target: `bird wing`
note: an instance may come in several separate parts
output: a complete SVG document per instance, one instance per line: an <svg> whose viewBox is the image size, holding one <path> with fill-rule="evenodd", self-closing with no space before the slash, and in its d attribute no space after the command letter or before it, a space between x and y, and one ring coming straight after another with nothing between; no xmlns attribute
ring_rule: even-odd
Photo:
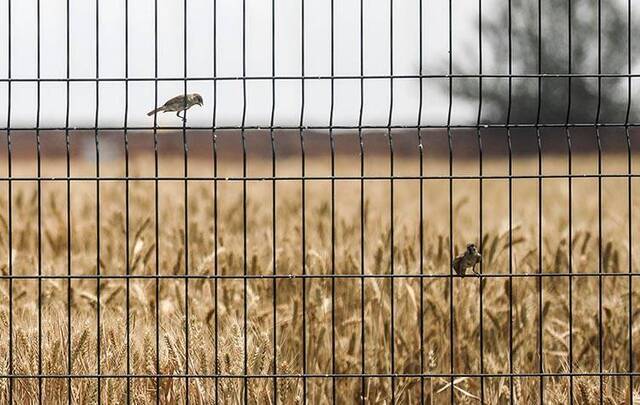
<svg viewBox="0 0 640 405"><path fill-rule="evenodd" d="M183 103L184 97L183 95L179 95L170 99L166 102L165 102L164 106L176 105L182 103Z"/></svg>
<svg viewBox="0 0 640 405"><path fill-rule="evenodd" d="M462 259L462 257L456 257L453 262L452 264L452 268L456 271L456 273L460 274L461 269L459 268L462 266L460 266Z"/></svg>

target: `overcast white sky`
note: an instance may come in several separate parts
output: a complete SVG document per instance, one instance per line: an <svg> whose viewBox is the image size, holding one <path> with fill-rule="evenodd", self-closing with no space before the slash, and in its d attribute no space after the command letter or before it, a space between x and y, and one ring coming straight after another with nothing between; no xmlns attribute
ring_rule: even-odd
<svg viewBox="0 0 640 405"><path fill-rule="evenodd" d="M125 0L69 0L69 71L72 78L92 78L96 76L96 6L99 10L99 77L104 78L125 78ZM242 76L242 2L238 0L218 0L214 24L213 0L187 0L187 77L212 77L215 59L218 76ZM0 0L0 77L8 76L8 2L11 1L11 77L16 78L35 78L37 50L37 0ZM154 78L154 0L128 0L128 77ZM302 0L275 0L275 37L276 76L298 76L302 74L301 9ZM40 0L41 27L40 74L43 78L66 78L66 0ZM183 53L184 0L158 0L158 73L160 77L184 77ZM390 73L390 0L365 0L364 13L364 75L385 75ZM304 24L304 75L331 75L330 35L330 1L306 0ZM419 0L395 0L393 4L393 68L396 75L419 73ZM270 76L272 48L271 33L271 0L246 0L246 76ZM356 75L360 74L360 0L335 0L335 75ZM446 74L449 0L423 0L423 73ZM475 21L478 14L478 1L453 1L453 19L454 57L477 65ZM334 125L357 125L360 101L359 80L335 80ZM305 87L305 125L328 125L330 109L330 82L326 80L307 80ZM124 125L125 82L102 82L99 91L99 126ZM394 81L393 123L413 125L417 122L419 79L399 79ZM277 81L276 92L275 125L298 125L301 104L301 80ZM70 90L70 126L92 126L94 122L96 95L94 82L72 82ZM365 80L364 125L386 125L389 111L389 80ZM218 81L217 125L240 125L243 106L242 81ZM36 126L36 83L13 82L11 98L11 126ZM247 81L246 125L269 125L271 110L271 81ZM40 126L65 126L66 83L42 83ZM128 126L152 126L153 120L145 114L154 104L154 82L129 82ZM434 79L425 79L423 123L445 123L448 103ZM211 125L213 113L213 85L211 81L190 81L188 91L202 94L206 106L189 110L189 126ZM159 103L183 91L183 81L158 83ZM475 108L458 99L453 107L453 122L461 122L475 114ZM5 125L7 117L7 82L0 84L0 122ZM174 114L160 114L159 125L180 125ZM493 13L498 0L484 0L483 14ZM217 54L213 55L214 27L217 33Z"/></svg>

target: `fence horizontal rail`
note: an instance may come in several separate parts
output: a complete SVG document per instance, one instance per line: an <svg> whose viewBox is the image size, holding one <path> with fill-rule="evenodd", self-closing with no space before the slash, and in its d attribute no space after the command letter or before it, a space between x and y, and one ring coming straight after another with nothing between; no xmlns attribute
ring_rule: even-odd
<svg viewBox="0 0 640 405"><path fill-rule="evenodd" d="M246 379L277 378L281 379L294 378L304 379L313 378L431 378L499 378L507 377L524 378L557 377L621 377L640 376L640 372L626 372L605 371L601 372L549 372L537 373L533 372L513 373L347 373L343 374L335 373L308 373L302 374L298 373L284 374L196 374L192 373L184 374L139 374L135 373L129 374L110 374L106 373L96 374L15 374L8 375L4 374L0 375L0 379L18 379L47 378L51 379L62 378L87 378L98 379L121 378L162 378L166 379L181 378L227 378L231 379L238 378Z"/></svg>
<svg viewBox="0 0 640 405"><path fill-rule="evenodd" d="M543 278L564 277L569 278L592 277L639 277L640 273L581 272L565 273L546 273L515 273L511 274L499 273L485 273L479 276L471 274L462 277L454 274L332 274L275 274L209 275L197 275L193 274L183 275L120 274L116 275L63 274L59 275L0 275L0 280L41 280L46 279L53 280L58 279L73 280L132 279L182 280L193 279L201 280L205 279L227 279L236 280L255 279L262 280L285 279L425 279L442 278L447 279L452 278L457 279L508 278Z"/></svg>
<svg viewBox="0 0 640 405"><path fill-rule="evenodd" d="M462 124L394 125L282 125L278 126L262 125L192 126L187 125L181 126L95 126L51 127L42 126L31 127L0 127L0 131L102 131L123 131L180 130L225 131L280 130L303 131L321 130L325 131L332 130L408 130L431 129L470 129L479 130L486 129L545 128L631 128L640 127L640 122L599 122L570 123L496 123Z"/></svg>
<svg viewBox="0 0 640 405"><path fill-rule="evenodd" d="M433 79L466 78L470 79L497 78L501 79L518 78L639 78L640 74L626 73L552 73L502 74L445 74L408 74L386 75L284 75L272 76L268 75L256 76L220 76L214 77L210 76L172 77L83 77L53 78L28 78L24 77L6 78L0 78L0 82L121 82L131 82L192 81L220 81L289 80L375 80L385 79L389 80L394 79Z"/></svg>
<svg viewBox="0 0 640 405"><path fill-rule="evenodd" d="M372 181L395 180L502 180L549 179L593 179L622 178L631 179L640 177L640 173L611 173L607 174L589 173L585 174L567 174L493 175L420 175L368 176L231 176L227 177L217 176L116 176L58 176L0 177L0 182L31 182L35 181L50 182L66 181L81 182L90 181L97 182L132 181L190 181L194 182L199 181L232 182L244 181L255 182L267 181L271 182L294 181Z"/></svg>

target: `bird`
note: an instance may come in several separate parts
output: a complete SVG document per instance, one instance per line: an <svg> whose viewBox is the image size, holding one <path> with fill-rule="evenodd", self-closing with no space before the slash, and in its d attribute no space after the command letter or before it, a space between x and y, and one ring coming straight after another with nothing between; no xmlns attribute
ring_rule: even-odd
<svg viewBox="0 0 640 405"><path fill-rule="evenodd" d="M452 267L458 275L463 276L465 275L468 268L472 268L472 270L477 276L478 274L475 269L476 264L482 262L482 257L476 248L475 244L472 243L467 245L465 252L457 257L453 260Z"/></svg>
<svg viewBox="0 0 640 405"><path fill-rule="evenodd" d="M151 116L159 112L176 112L176 115L184 121L186 120L184 116L180 116L179 112L185 111L195 105L203 106L203 100L200 94L196 93L192 93L193 94L180 95L174 97L170 99L163 105L147 113L148 116Z"/></svg>

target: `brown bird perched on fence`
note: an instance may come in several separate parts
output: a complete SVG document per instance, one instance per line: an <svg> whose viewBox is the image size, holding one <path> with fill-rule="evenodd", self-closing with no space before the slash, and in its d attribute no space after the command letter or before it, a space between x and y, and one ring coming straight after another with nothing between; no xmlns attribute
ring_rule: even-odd
<svg viewBox="0 0 640 405"><path fill-rule="evenodd" d="M461 255L455 258L452 264L452 268L455 270L458 275L463 276L465 275L468 268L472 268L473 273L478 274L475 269L476 264L482 262L482 257L476 248L475 244L468 244L465 252Z"/></svg>
<svg viewBox="0 0 640 405"><path fill-rule="evenodd" d="M184 116L180 116L179 112L185 111L195 105L203 106L203 100L201 96L196 93L192 93L185 96L181 95L174 97L169 100L163 105L147 113L148 117L159 112L177 112L177 116L181 118L184 122L185 118Z"/></svg>

